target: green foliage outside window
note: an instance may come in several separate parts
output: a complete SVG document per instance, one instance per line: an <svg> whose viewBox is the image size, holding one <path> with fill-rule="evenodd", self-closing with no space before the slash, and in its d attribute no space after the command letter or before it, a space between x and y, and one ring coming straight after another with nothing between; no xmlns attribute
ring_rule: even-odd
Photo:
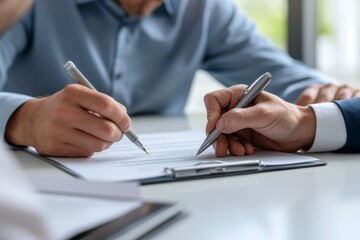
<svg viewBox="0 0 360 240"><path fill-rule="evenodd" d="M267 36L278 46L283 49L286 49L287 21L287 0L236 0L240 8L256 23L258 28L260 32ZM330 35L334 32L329 22L329 10L328 6L329 4L329 0L318 0L318 29L320 35Z"/></svg>
<svg viewBox="0 0 360 240"><path fill-rule="evenodd" d="M256 23L258 28L260 32L267 36L277 45L284 50L286 48L287 20L287 7L286 0L236 0L241 9Z"/></svg>
<svg viewBox="0 0 360 240"><path fill-rule="evenodd" d="M318 8L318 17L319 25L318 29L319 35L332 35L334 32L334 30L329 20L330 19L329 8L329 0L318 0L319 7Z"/></svg>

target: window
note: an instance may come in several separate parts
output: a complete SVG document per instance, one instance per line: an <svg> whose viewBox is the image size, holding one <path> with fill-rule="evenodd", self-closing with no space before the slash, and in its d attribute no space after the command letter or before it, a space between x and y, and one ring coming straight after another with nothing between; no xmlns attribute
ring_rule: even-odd
<svg viewBox="0 0 360 240"><path fill-rule="evenodd" d="M236 0L237 3L256 23L260 32L267 36L279 47L284 50L290 48L289 51L292 55L303 60L310 66L315 66L320 70L337 79L355 86L360 87L360 0L354 0L306 0ZM207 74L200 71L197 75L185 112L190 113L199 112L203 112L205 109L202 102L202 97L208 92L222 87ZM288 8L290 17L288 20ZM203 81L208 81L205 85Z"/></svg>
<svg viewBox="0 0 360 240"><path fill-rule="evenodd" d="M236 2L241 9L246 12L247 15L255 21L260 32L271 39L280 49L287 50L287 0L271 0L273 1L265 0L236 0ZM185 113L194 113L205 112L205 107L203 103L203 97L206 93L224 87L216 81L208 74L202 71L198 71L195 78L187 104L185 108Z"/></svg>
<svg viewBox="0 0 360 240"><path fill-rule="evenodd" d="M356 0L349 0L345 1L339 0L320 0L318 10L319 31L317 39L317 64L318 68L342 81L355 85L360 86L360 19L360 1Z"/></svg>
<svg viewBox="0 0 360 240"><path fill-rule="evenodd" d="M276 45L285 50L286 50L287 46L287 41L286 43L287 35L287 0L271 0L273 1L265 0L236 0L240 8L244 10L248 14L250 18L254 20L258 27L258 28L264 35L269 37Z"/></svg>

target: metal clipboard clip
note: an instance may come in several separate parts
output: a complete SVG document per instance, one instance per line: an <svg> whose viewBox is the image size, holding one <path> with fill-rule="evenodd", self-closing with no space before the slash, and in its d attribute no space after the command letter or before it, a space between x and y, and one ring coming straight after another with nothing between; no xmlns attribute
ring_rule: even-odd
<svg viewBox="0 0 360 240"><path fill-rule="evenodd" d="M181 167L169 168L165 168L164 171L170 174L175 178L182 178L212 175L229 173L240 172L245 172L256 171L260 170L265 166L263 162L259 160L232 161L227 162L218 160L214 161L204 161L192 166Z"/></svg>

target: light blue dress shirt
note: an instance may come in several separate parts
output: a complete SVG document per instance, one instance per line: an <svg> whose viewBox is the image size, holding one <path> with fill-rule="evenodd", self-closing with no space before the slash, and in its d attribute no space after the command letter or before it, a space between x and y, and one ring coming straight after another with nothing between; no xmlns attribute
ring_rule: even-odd
<svg viewBox="0 0 360 240"><path fill-rule="evenodd" d="M304 88L311 84L325 82L324 78L298 62L294 61L281 51L277 49L265 38L258 33L252 21L230 0L167 0L164 4L151 14L142 18L128 17L113 0L37 0L29 13L0 39L0 85L1 89L0 132L3 136L7 121L13 112L22 104L33 97L51 95L73 82L62 67L67 60L72 60L98 90L109 95L126 106L129 114L182 114L192 83L195 72L199 69L207 71L226 86L242 83L247 85L265 72L271 72L275 78L266 89L289 101L295 101Z"/></svg>

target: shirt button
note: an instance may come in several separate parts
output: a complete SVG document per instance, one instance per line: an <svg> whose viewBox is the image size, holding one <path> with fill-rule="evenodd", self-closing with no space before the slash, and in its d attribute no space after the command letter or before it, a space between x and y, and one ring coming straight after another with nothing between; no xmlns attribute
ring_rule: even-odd
<svg viewBox="0 0 360 240"><path fill-rule="evenodd" d="M120 80L122 78L123 74L121 73L117 73L115 76L115 80Z"/></svg>

